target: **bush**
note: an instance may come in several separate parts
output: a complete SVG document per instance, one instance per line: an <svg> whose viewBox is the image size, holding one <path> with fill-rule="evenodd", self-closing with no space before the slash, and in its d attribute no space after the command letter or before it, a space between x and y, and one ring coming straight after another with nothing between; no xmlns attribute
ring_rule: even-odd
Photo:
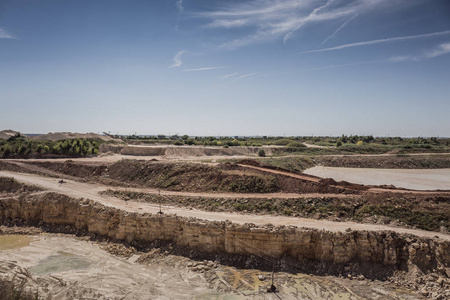
<svg viewBox="0 0 450 300"><path fill-rule="evenodd" d="M257 153L259 155L257 156L264 157L266 156L264 149L260 148L262 149L259 149Z"/></svg>
<svg viewBox="0 0 450 300"><path fill-rule="evenodd" d="M288 148L306 148L306 146L302 143L294 141L290 142L285 146Z"/></svg>
<svg viewBox="0 0 450 300"><path fill-rule="evenodd" d="M184 142L188 145L194 145L195 143L194 139L190 138L189 138Z"/></svg>
<svg viewBox="0 0 450 300"><path fill-rule="evenodd" d="M336 147L341 147L343 144L341 140L338 140L336 143Z"/></svg>
<svg viewBox="0 0 450 300"><path fill-rule="evenodd" d="M303 143L292 141L286 145L286 151L289 152L299 152L307 148L306 147Z"/></svg>
<svg viewBox="0 0 450 300"><path fill-rule="evenodd" d="M289 139L280 139L275 141L274 142L275 145L280 145L285 146L289 144L289 143L293 141Z"/></svg>
<svg viewBox="0 0 450 300"><path fill-rule="evenodd" d="M364 142L363 141L359 141L355 144L358 146L360 146L364 145Z"/></svg>

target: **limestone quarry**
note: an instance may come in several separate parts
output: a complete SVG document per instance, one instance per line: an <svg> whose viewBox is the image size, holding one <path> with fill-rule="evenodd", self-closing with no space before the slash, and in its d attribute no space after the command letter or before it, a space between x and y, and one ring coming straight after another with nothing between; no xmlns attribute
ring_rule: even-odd
<svg viewBox="0 0 450 300"><path fill-rule="evenodd" d="M36 291L45 299L324 299L448 299L450 295L450 237L449 233L450 191L445 182L440 190L403 188L392 185L367 185L310 175L267 164L255 159L257 150L250 147L218 148L103 146L101 155L91 158L57 159L10 159L0 161L0 277L19 280L32 292ZM276 152L276 148L267 148L265 153ZM400 157L395 161L401 164L406 160ZM238 158L232 161L222 161L228 157Z"/></svg>

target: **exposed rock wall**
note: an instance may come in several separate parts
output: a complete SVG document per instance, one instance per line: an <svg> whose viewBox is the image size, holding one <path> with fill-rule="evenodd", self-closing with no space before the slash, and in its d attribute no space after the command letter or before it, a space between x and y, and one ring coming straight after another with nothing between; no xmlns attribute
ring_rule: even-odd
<svg viewBox="0 0 450 300"><path fill-rule="evenodd" d="M49 193L38 195L6 198L0 199L0 224L23 224L43 226L67 226L80 232L88 233L125 241L132 244L147 245L157 240L169 242L179 247L184 247L208 254L221 254L249 256L254 255L277 259L288 259L299 265L306 262L319 262L328 266L348 264L373 265L397 269L414 266L426 271L450 272L450 242L436 239L420 239L415 237L400 235L393 232L369 232L365 231L333 232L290 227L274 227L270 226L258 227L251 225L238 225L227 222L212 222L169 215L159 215L132 213L105 206L89 200L76 200L57 193Z"/></svg>

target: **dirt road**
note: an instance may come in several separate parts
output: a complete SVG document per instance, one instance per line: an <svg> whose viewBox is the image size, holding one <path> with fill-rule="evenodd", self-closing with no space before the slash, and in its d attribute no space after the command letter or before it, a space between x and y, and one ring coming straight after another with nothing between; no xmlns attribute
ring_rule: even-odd
<svg viewBox="0 0 450 300"><path fill-rule="evenodd" d="M387 230L391 230L400 233L406 233L424 237L438 237L446 240L450 240L449 234L412 229L393 227L382 225L362 224L351 222L335 222L331 221L268 215L246 215L234 213L220 212L208 212L192 209L168 206L163 206L163 212L167 214L175 214L184 217L192 217L212 221L223 221L228 220L237 224L252 223L258 225L262 225L270 223L277 226L281 225L311 228L322 230L335 231L344 231L348 228L355 230L368 230L372 231ZM0 171L0 176L9 177L13 177L17 180L23 183L37 185L49 191L64 194L71 197L78 198L87 198L98 202L106 206L113 207L127 211L145 213L157 213L159 210L159 206L145 203L139 203L130 201L126 202L120 199L98 194L109 187L103 185L82 183L69 180L63 184L58 183L59 179L44 177L36 175L4 171Z"/></svg>
<svg viewBox="0 0 450 300"><path fill-rule="evenodd" d="M246 165L238 164L238 166L246 168L249 168L266 172L276 174L287 176L299 179L315 182L319 182L321 179L310 176L304 175L295 174L287 172L276 170L266 168L258 167L250 165Z"/></svg>

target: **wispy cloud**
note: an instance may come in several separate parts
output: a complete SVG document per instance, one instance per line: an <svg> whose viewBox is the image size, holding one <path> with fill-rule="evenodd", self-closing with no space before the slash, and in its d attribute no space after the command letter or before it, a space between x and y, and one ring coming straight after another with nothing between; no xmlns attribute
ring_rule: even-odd
<svg viewBox="0 0 450 300"><path fill-rule="evenodd" d="M389 58L390 63L391 62L396 62L415 61L419 61L427 59L431 59L440 56L448 54L450 54L450 43L443 43L433 49L427 51L420 55L415 56L411 55L396 56Z"/></svg>
<svg viewBox="0 0 450 300"><path fill-rule="evenodd" d="M325 4L316 8L301 22L294 28L284 36L283 42L285 43L290 39L294 32L298 30L299 29L310 20L317 16L317 13L326 8L332 3L337 0L328 0Z"/></svg>
<svg viewBox="0 0 450 300"><path fill-rule="evenodd" d="M242 79L256 76L258 74L256 73L251 73L249 74L245 74L238 77L233 80L232 83L235 82L236 82Z"/></svg>
<svg viewBox="0 0 450 300"><path fill-rule="evenodd" d="M240 73L237 72L235 73L224 75L223 74L222 78L225 79L229 78L234 77Z"/></svg>
<svg viewBox="0 0 450 300"><path fill-rule="evenodd" d="M438 48L427 52L425 55L425 57L430 58L432 58L450 53L450 43L444 43L440 45L439 44Z"/></svg>
<svg viewBox="0 0 450 300"><path fill-rule="evenodd" d="M391 62L396 62L413 61L418 61L419 59L418 57L409 55L402 55L400 56L394 56L389 58L388 60Z"/></svg>
<svg viewBox="0 0 450 300"><path fill-rule="evenodd" d="M183 50L179 52L174 56L173 60L173 64L170 67L170 68L179 67L181 66L183 62L182 61L181 59L183 54L187 53L187 51L185 50Z"/></svg>
<svg viewBox="0 0 450 300"><path fill-rule="evenodd" d="M216 10L207 12L197 13L196 16L210 20L204 27L215 28L228 28L245 27L248 34L226 42L219 46L220 48L233 49L252 44L275 39L282 38L284 42L288 41L297 30L310 23L322 23L343 18L353 17L370 3L372 7L383 2L389 2L384 0L349 0L345 1L333 0L252 0L244 2L242 1L228 3Z"/></svg>
<svg viewBox="0 0 450 300"><path fill-rule="evenodd" d="M189 72L204 71L220 69L227 68L225 67L205 67L201 68L197 68L189 69L185 69L182 71Z"/></svg>
<svg viewBox="0 0 450 300"><path fill-rule="evenodd" d="M205 26L205 27L214 28L225 28L240 27L246 24L247 22L247 20L243 19L229 20L225 19L216 19L218 20L214 20L213 22L206 25Z"/></svg>
<svg viewBox="0 0 450 300"><path fill-rule="evenodd" d="M360 42L345 44L334 47L319 49L301 52L304 53L313 53L331 51L339 50L349 48L357 47L366 46L385 43L397 42L418 39L432 37L446 35L450 34L450 30L444 31L425 34L416 35L410 36L406 36L390 38L373 40L369 41Z"/></svg>
<svg viewBox="0 0 450 300"><path fill-rule="evenodd" d="M0 39L15 39L16 37L5 30L1 28L0 29Z"/></svg>
<svg viewBox="0 0 450 300"><path fill-rule="evenodd" d="M321 45L325 44L328 40L335 37L337 33L341 30L349 23L357 17L366 9L367 9L370 4L372 4L372 2L369 2L367 5L357 12L347 20L330 35L327 37L322 41Z"/></svg>
<svg viewBox="0 0 450 300"><path fill-rule="evenodd" d="M183 0L177 0L176 2L176 6L180 15L181 14L184 12Z"/></svg>

